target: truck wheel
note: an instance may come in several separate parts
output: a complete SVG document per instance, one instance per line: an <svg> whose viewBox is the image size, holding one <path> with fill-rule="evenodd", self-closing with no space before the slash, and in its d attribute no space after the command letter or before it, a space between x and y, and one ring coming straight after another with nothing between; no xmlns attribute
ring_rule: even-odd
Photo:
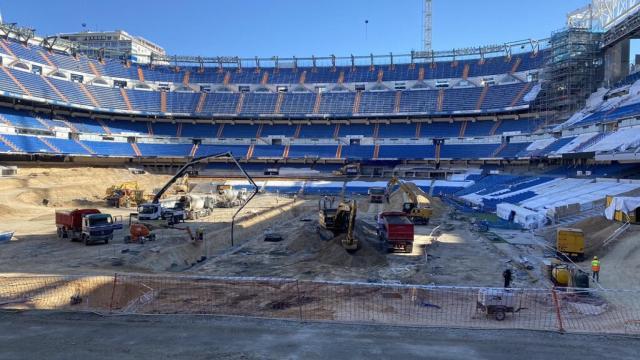
<svg viewBox="0 0 640 360"><path fill-rule="evenodd" d="M113 235L111 235L105 239L104 244L108 244L110 240L114 239L113 238Z"/></svg>
<svg viewBox="0 0 640 360"><path fill-rule="evenodd" d="M57 228L57 231L56 231L58 239L62 239L63 237L63 233L61 228Z"/></svg>
<svg viewBox="0 0 640 360"><path fill-rule="evenodd" d="M407 245L405 248L406 253L411 254L412 254L413 246L411 245Z"/></svg>
<svg viewBox="0 0 640 360"><path fill-rule="evenodd" d="M495 319L498 321L502 321L506 318L506 314L504 310L505 309L500 308L495 310Z"/></svg>
<svg viewBox="0 0 640 360"><path fill-rule="evenodd" d="M88 246L90 244L89 237L83 234L82 237L82 241L84 242L85 246Z"/></svg>

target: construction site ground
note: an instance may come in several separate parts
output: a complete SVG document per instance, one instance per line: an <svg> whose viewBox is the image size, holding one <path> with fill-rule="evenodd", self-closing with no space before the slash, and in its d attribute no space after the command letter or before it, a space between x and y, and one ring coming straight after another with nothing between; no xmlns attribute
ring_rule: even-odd
<svg viewBox="0 0 640 360"><path fill-rule="evenodd" d="M319 197L296 198L261 193L237 216L233 244L231 240L231 218L237 209L214 209L212 216L180 224L176 228L154 230L158 240L141 244L126 244L123 239L129 230L117 231L114 240L108 244L86 246L79 242L58 239L55 234L54 210L94 207L126 219L135 209L107 209L103 200L105 189L111 185L134 180L147 192L160 187L169 179L168 175L135 175L123 168L60 168L20 167L18 177L0 179L0 231L15 231L14 240L0 245L0 273L60 274L164 273L194 275L277 277L311 280L335 280L468 286L502 286L502 270L510 268L515 271L515 287L545 287L549 285L537 261L545 256L545 249L528 232L516 231L481 234L471 230L470 217L452 213L448 207L437 199L433 199L434 214L428 226L417 226L413 254L386 253L375 232L375 216L382 211L400 209L406 197L400 192L395 192L386 204L370 204L366 197L358 197L358 215L356 235L361 247L354 254L347 253L340 244L340 238L325 241L317 234ZM637 228L633 228L605 249L597 245L598 240L615 230L619 224L590 218L580 225L591 235L589 246L603 258L602 283L609 287L638 287L637 265L640 255ZM205 228L205 242L191 242L185 228ZM282 242L264 242L265 232L274 232L282 235Z"/></svg>
<svg viewBox="0 0 640 360"><path fill-rule="evenodd" d="M32 358L63 359L137 359L144 358L173 359L177 358L250 360L255 359L360 359L383 358L416 359L512 359L518 354L526 354L526 359L621 359L636 359L639 340L626 337L604 336L513 330L478 330L347 325L343 324L302 323L291 321L192 316L131 316L101 317L96 314L24 312L20 313L0 313L0 329L11 329L0 334L0 359Z"/></svg>
<svg viewBox="0 0 640 360"><path fill-rule="evenodd" d="M260 194L238 215L232 247L229 222L236 209L215 209L212 216L178 225L175 229L156 229L157 241L141 244L125 244L123 239L127 232L126 224L129 214L136 209L106 208L103 200L105 189L114 184L134 180L148 192L163 185L170 177L165 175L133 175L126 169L88 168L54 169L21 167L18 177L0 179L0 231L16 231L13 241L0 245L0 273L58 274L95 274L119 272L158 273L176 273L230 276L291 277L303 279L343 280L451 285L499 286L501 282L501 273L508 259L496 252L492 242L470 231L468 221L448 219L448 208L436 199L433 204L434 216L428 226L417 226L413 254L386 253L375 232L375 216L383 210L399 210L405 200L402 192L392 194L389 204L369 204L367 197L358 197L359 212L356 233L361 248L351 255L340 246L340 238L323 241L316 231L318 215L318 197L298 198ZM57 209L94 207L114 215L122 215L126 229L117 232L113 241L106 245L89 245L56 238L53 212ZM202 243L192 242L184 229L188 226L193 230L204 226L206 240ZM275 232L283 236L283 241L274 243L264 241L265 232ZM529 284L526 277L517 277L523 287ZM440 223L443 229L430 236ZM43 199L48 199L48 205L43 205Z"/></svg>

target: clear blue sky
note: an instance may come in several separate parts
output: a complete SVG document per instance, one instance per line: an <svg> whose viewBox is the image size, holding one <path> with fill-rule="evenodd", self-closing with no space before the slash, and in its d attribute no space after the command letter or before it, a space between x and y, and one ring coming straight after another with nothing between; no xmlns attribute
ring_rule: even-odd
<svg viewBox="0 0 640 360"><path fill-rule="evenodd" d="M83 22L92 30L123 29L133 34L140 35L165 47L169 54L214 56L218 55L302 57L312 55L324 56L329 55L405 53L421 47L422 0L180 0L102 0L9 0L0 2L0 8L5 22L14 22L35 28L40 35L79 31ZM436 50L492 44L529 38L543 38L564 26L566 13L587 4L588 0L433 0L434 16L433 43ZM365 20L369 20L368 30L365 38Z"/></svg>

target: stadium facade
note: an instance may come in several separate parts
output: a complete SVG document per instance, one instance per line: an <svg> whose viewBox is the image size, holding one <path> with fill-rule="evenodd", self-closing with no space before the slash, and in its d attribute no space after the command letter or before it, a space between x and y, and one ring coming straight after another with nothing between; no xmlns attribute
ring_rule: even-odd
<svg viewBox="0 0 640 360"><path fill-rule="evenodd" d="M607 39L607 33L574 27L552 34L549 39L442 52L416 52L402 56L335 57L299 59L245 59L226 57L150 56L147 63L132 62L130 53L114 54L54 37L41 38L12 24L0 26L0 158L6 161L24 161L137 163L143 166L164 166L182 163L187 158L230 150L255 170L298 164L330 173L348 163L359 163L363 173L380 174L406 164L437 169L460 165L532 164L542 166L586 166L619 162L635 162L640 135L636 128L640 109L635 82L639 75L610 70L626 66L619 46ZM212 169L226 164L211 164Z"/></svg>

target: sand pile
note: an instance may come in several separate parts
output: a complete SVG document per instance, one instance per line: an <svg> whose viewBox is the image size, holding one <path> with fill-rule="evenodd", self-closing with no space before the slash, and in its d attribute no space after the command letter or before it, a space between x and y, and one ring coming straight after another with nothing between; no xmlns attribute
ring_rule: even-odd
<svg viewBox="0 0 640 360"><path fill-rule="evenodd" d="M618 222L608 220L603 216L598 216L581 221L570 227L583 230L585 237L585 251L587 256L596 251L602 246L604 241L623 225Z"/></svg>
<svg viewBox="0 0 640 360"><path fill-rule="evenodd" d="M419 188L415 186L416 193L429 199L431 206L433 210L434 217L438 217L445 213L447 208L440 198L436 197L430 197ZM389 203L386 208L387 211L401 211L403 207L404 202L408 200L405 196L402 190L398 189L391 194Z"/></svg>
<svg viewBox="0 0 640 360"><path fill-rule="evenodd" d="M566 227L580 229L585 233L585 251L587 256L591 255L602 247L604 241L618 229L623 224L616 222L607 220L604 216L598 216L586 219ZM543 236L545 240L555 246L556 240L556 229L544 231Z"/></svg>
<svg viewBox="0 0 640 360"><path fill-rule="evenodd" d="M342 241L346 235L341 235L331 240L326 242L326 244L320 251L316 259L318 262L334 266L348 267L367 268L387 265L387 261L385 256L371 244L367 240L359 239L359 249L352 253L347 252L342 246Z"/></svg>

